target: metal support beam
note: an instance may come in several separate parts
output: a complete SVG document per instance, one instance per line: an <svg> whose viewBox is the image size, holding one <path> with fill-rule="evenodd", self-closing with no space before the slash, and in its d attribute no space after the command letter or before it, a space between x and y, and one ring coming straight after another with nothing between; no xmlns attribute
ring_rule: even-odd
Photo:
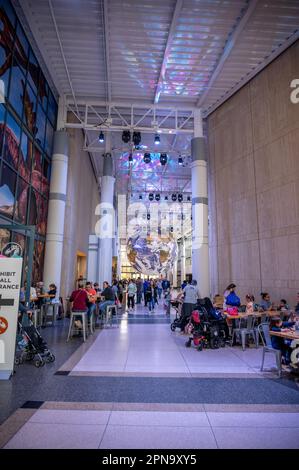
<svg viewBox="0 0 299 470"><path fill-rule="evenodd" d="M111 100L111 88L110 67L110 62L109 41L109 37L108 39L109 33L108 11L108 0L104 0L103 3L103 18L104 40L104 50L105 68L106 72L107 88L107 101L110 102Z"/></svg>
<svg viewBox="0 0 299 470"><path fill-rule="evenodd" d="M154 104L158 103L163 87L163 83L165 79L166 68L174 35L177 24L178 19L183 5L183 0L177 0L176 3L171 23L168 35L168 37L165 49L158 82L155 93L154 100Z"/></svg>
<svg viewBox="0 0 299 470"><path fill-rule="evenodd" d="M202 106L206 97L223 68L226 61L230 55L241 33L242 33L255 10L258 0L250 0L248 7L243 16L235 28L233 32L225 45L224 50L219 60L217 65L212 74L206 89L197 102L197 106L200 107Z"/></svg>

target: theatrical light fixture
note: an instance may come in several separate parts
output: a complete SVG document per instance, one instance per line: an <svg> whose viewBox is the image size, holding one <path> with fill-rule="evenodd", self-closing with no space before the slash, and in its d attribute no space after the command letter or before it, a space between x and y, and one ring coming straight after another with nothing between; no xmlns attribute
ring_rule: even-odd
<svg viewBox="0 0 299 470"><path fill-rule="evenodd" d="M187 198L188 203L189 202L191 201L191 197L189 195Z"/></svg>
<svg viewBox="0 0 299 470"><path fill-rule="evenodd" d="M166 165L167 161L167 154L165 153L161 153L160 156L160 161L161 165L164 165L162 166Z"/></svg>
<svg viewBox="0 0 299 470"><path fill-rule="evenodd" d="M122 140L125 144L126 143L130 142L131 138L131 134L130 131L126 130L124 130L122 134Z"/></svg>
<svg viewBox="0 0 299 470"><path fill-rule="evenodd" d="M99 141L100 143L104 143L104 139L105 141L104 137L104 133L101 131L99 135Z"/></svg>
<svg viewBox="0 0 299 470"><path fill-rule="evenodd" d="M142 198L142 195L139 195L139 199L142 200L143 196Z"/></svg>
<svg viewBox="0 0 299 470"><path fill-rule="evenodd" d="M173 227L170 227L170 232L173 232Z"/></svg>
<svg viewBox="0 0 299 470"><path fill-rule="evenodd" d="M128 159L129 162L133 162L133 157L132 153L130 153Z"/></svg>
<svg viewBox="0 0 299 470"><path fill-rule="evenodd" d="M139 145L141 141L141 133L139 132L134 131L133 134L133 142L135 146L139 146Z"/></svg>
<svg viewBox="0 0 299 470"><path fill-rule="evenodd" d="M172 194L171 198L174 203L177 199L177 195L176 194Z"/></svg>
<svg viewBox="0 0 299 470"><path fill-rule="evenodd" d="M143 159L146 164L149 164L151 161L151 154L149 153L144 153L144 159Z"/></svg>
<svg viewBox="0 0 299 470"><path fill-rule="evenodd" d="M178 158L178 164L181 165L183 164L183 157L180 155Z"/></svg>
<svg viewBox="0 0 299 470"><path fill-rule="evenodd" d="M156 194L155 197L155 199L157 202L160 201L160 194Z"/></svg>
<svg viewBox="0 0 299 470"><path fill-rule="evenodd" d="M147 213L147 220L150 220L150 213Z"/></svg>
<svg viewBox="0 0 299 470"><path fill-rule="evenodd" d="M156 145L159 145L160 143L160 136L157 134L156 133L154 141Z"/></svg>
<svg viewBox="0 0 299 470"><path fill-rule="evenodd" d="M182 194L178 194L178 202L182 202L183 200L183 195Z"/></svg>
<svg viewBox="0 0 299 470"><path fill-rule="evenodd" d="M155 194L151 193L149 195L149 201L153 201L154 199L154 195Z"/></svg>
<svg viewBox="0 0 299 470"><path fill-rule="evenodd" d="M166 201L168 201L168 195L166 195L165 198Z"/></svg>

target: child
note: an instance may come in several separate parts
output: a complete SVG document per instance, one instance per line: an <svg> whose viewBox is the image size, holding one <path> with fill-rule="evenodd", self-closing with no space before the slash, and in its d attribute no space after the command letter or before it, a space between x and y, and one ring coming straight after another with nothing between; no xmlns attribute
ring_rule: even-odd
<svg viewBox="0 0 299 470"><path fill-rule="evenodd" d="M282 355L284 359L286 365L290 364L290 356L292 349L290 348L291 340L282 338L282 337L271 335L271 342L274 349L281 350ZM296 322L284 322L279 318L271 318L270 325L270 331L274 331L278 332L282 331L282 328L289 328L293 326Z"/></svg>
<svg viewBox="0 0 299 470"><path fill-rule="evenodd" d="M255 299L253 295L251 294L247 294L245 298L246 300L246 309L245 313L248 314L253 314L254 312L254 301Z"/></svg>
<svg viewBox="0 0 299 470"><path fill-rule="evenodd" d="M289 309L289 305L288 305L286 300L285 299L281 299L280 302L279 307L278 305L278 310L283 311L288 311Z"/></svg>

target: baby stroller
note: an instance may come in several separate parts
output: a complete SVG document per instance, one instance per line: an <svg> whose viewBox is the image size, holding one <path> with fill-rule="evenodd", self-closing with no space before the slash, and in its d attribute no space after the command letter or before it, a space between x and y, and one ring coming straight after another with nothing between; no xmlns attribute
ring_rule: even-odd
<svg viewBox="0 0 299 470"><path fill-rule="evenodd" d="M181 302L177 300L171 300L170 302L172 307L175 309L176 315L174 320L171 324L170 327L173 332L177 329L175 328L181 328L182 326L182 302Z"/></svg>
<svg viewBox="0 0 299 470"><path fill-rule="evenodd" d="M205 325L202 324L199 310L193 311L188 324L186 325L185 330L190 336L188 340L185 344L186 347L191 347L192 340L194 344L198 351L202 351L203 348L207 348L209 346L209 342L207 338L205 329Z"/></svg>
<svg viewBox="0 0 299 470"><path fill-rule="evenodd" d="M28 325L23 325L19 322L19 329L17 337L17 344L15 362L17 365L21 364L25 361L34 361L34 366L39 367L44 366L46 362L54 362L55 358L54 354L49 350L47 344L31 321L28 321Z"/></svg>

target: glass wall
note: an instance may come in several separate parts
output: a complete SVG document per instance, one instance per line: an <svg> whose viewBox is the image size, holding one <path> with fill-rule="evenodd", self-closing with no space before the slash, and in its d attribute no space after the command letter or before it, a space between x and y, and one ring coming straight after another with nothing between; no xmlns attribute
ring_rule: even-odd
<svg viewBox="0 0 299 470"><path fill-rule="evenodd" d="M41 70L20 23L9 0L0 0L0 219L14 223L36 226L36 237L34 255L34 281L41 280L42 276L49 192L52 145L57 113L57 103ZM26 249L27 244L24 236L10 231L10 239L19 242Z"/></svg>

